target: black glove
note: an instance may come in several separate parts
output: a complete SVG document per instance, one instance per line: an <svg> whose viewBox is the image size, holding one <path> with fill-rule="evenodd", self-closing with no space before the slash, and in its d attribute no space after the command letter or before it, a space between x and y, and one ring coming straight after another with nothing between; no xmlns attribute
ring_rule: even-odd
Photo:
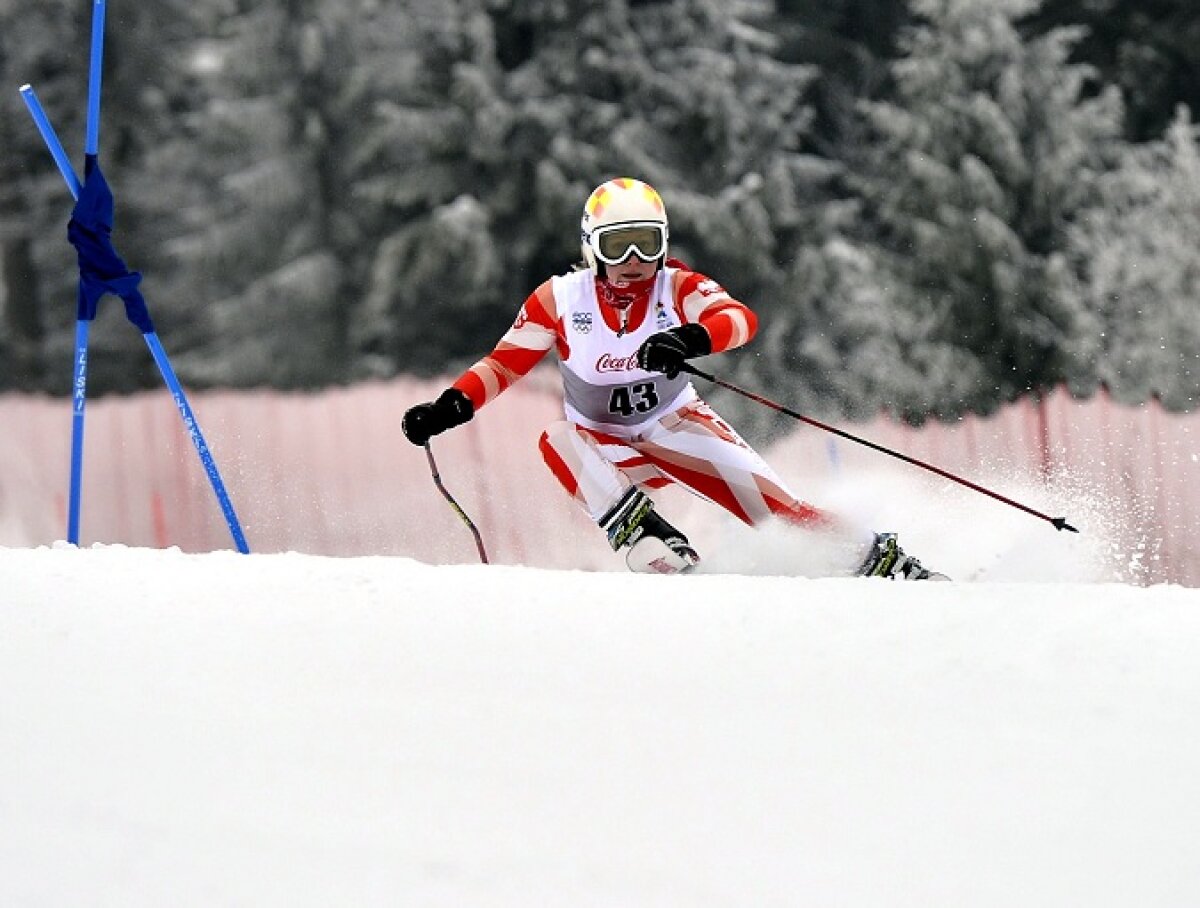
<svg viewBox="0 0 1200 908"><path fill-rule="evenodd" d="M468 421L474 416L474 406L469 397L459 389L449 388L440 395L436 401L418 404L407 411L402 419L402 430L409 441L418 446L424 446L431 437Z"/></svg>
<svg viewBox="0 0 1200 908"><path fill-rule="evenodd" d="M654 334L645 341L637 352L637 363L644 370L664 372L671 380L678 375L686 359L710 354L712 350L711 337L701 324L691 323Z"/></svg>

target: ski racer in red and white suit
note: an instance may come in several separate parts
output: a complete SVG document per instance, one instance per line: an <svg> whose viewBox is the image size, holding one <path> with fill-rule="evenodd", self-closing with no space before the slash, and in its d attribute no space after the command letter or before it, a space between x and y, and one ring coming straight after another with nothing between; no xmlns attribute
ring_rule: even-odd
<svg viewBox="0 0 1200 908"><path fill-rule="evenodd" d="M552 424L541 436L540 449L553 474L597 522L635 485L653 489L674 482L718 504L749 524L759 524L773 514L803 524L822 523L827 515L797 499L761 457L701 399L684 374L671 378L639 367L636 352L652 334L685 324L698 324L707 331L714 354L740 346L753 338L758 323L753 313L712 280L672 259L622 310L603 300L608 288L587 269L548 280L528 297L513 325L490 354L475 364L452 385L466 394L477 411L535 366L552 347L557 350L563 380L566 420Z"/></svg>
<svg viewBox="0 0 1200 908"><path fill-rule="evenodd" d="M657 192L639 180L619 179L598 186L586 204L582 227L584 260L589 267L548 279L527 297L514 323L491 352L472 366L436 401L414 407L405 415L404 433L416 444L465 421L528 372L553 348L557 353L563 382L565 418L545 428L539 448L552 474L606 532L613 549L626 548L631 569L672 573L690 569L700 559L685 537L658 514L643 491L674 483L720 506L748 524L758 525L773 517L810 528L837 531L854 551L851 557L861 572L895 576L924 570L894 546L877 558L881 536L849 527L830 514L800 500L752 447L701 398L680 368L687 358L730 350L747 343L757 331L756 315L714 280L667 256L667 215Z"/></svg>

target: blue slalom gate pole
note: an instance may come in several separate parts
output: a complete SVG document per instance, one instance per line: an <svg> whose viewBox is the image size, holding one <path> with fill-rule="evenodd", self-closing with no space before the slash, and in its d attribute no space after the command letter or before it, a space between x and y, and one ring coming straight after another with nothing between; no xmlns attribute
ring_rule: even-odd
<svg viewBox="0 0 1200 908"><path fill-rule="evenodd" d="M148 332L143 335L154 359L175 401L189 435L194 443L229 527L238 551L249 555L249 549L232 504L213 458L191 409L181 385L160 342L156 332Z"/></svg>
<svg viewBox="0 0 1200 908"><path fill-rule="evenodd" d="M88 344L90 323L85 319L77 319L72 389L73 399L72 432L67 541L78 546L80 535L81 492L86 395ZM82 188L68 157L33 88L28 84L21 87L20 92L74 199L78 200Z"/></svg>
<svg viewBox="0 0 1200 908"><path fill-rule="evenodd" d="M218 469L167 355L155 331L143 331L143 336L181 414L185 427L199 454L239 552L249 554L247 542ZM78 546L79 533L88 339L90 323L87 319L77 319L74 372L70 504L68 520L68 541ZM89 103L86 154L94 160L98 151L100 67L102 56L105 0L96 0L93 21L91 80L89 84ZM74 199L78 202L82 189L81 184L60 141L31 86L24 85L20 92Z"/></svg>
<svg viewBox="0 0 1200 908"><path fill-rule="evenodd" d="M77 546L80 540L83 453L85 420L88 347L90 324L87 319L77 319L73 392L72 443L67 542ZM92 28L85 154L94 159L98 153L105 10L105 0L95 0ZM51 147L52 154L65 176L70 173L67 183L77 201L82 188L45 114L42 110L39 118L35 113L35 120L45 124L42 137L52 136L59 147L57 152ZM33 102L32 111L41 107L31 89L25 103Z"/></svg>
<svg viewBox="0 0 1200 908"><path fill-rule="evenodd" d="M106 7L106 0L95 0L93 9L87 117L85 148L85 155L98 156L103 54Z"/></svg>
<svg viewBox="0 0 1200 908"><path fill-rule="evenodd" d="M19 91L37 127L52 155L74 199L78 200L82 187L68 157L33 88L27 83Z"/></svg>
<svg viewBox="0 0 1200 908"><path fill-rule="evenodd" d="M76 334L73 391L72 437L67 542L78 546L80 535L81 487L86 399L86 387L88 340L90 321L79 319L76 326Z"/></svg>

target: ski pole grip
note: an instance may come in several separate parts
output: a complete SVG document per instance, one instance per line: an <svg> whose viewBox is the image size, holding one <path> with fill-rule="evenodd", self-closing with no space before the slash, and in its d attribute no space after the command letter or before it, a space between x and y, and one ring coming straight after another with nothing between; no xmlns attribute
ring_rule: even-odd
<svg viewBox="0 0 1200 908"><path fill-rule="evenodd" d="M679 369L681 371L712 382L717 382L714 376L699 369L689 362L685 361L680 364Z"/></svg>

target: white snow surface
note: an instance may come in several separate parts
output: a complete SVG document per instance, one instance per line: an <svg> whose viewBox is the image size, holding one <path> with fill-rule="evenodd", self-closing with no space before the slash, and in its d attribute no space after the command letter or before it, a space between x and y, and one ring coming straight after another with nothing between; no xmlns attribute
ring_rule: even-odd
<svg viewBox="0 0 1200 908"><path fill-rule="evenodd" d="M916 583L710 573L677 578L483 565L432 566L408 559L207 553L61 545L0 551L0 904L7 906L706 906L1186 906L1200 902L1200 590L1073 581Z"/></svg>

